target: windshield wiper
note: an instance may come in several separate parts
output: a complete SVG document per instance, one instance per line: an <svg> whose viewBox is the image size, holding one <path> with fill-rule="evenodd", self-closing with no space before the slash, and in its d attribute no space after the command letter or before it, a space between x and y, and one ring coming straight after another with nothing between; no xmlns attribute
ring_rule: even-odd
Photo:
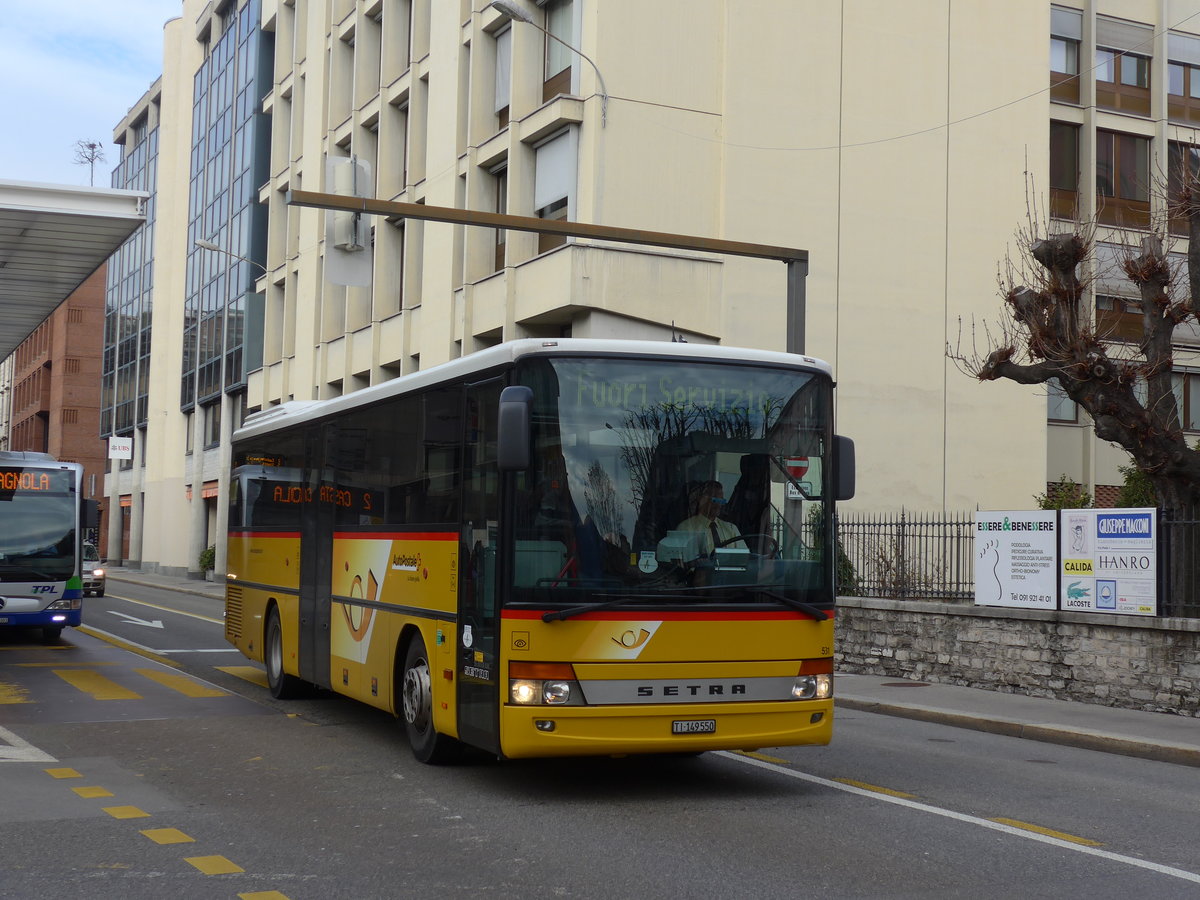
<svg viewBox="0 0 1200 900"><path fill-rule="evenodd" d="M775 600L785 605L806 613L821 621L830 619L829 612L806 602L794 599L780 593L758 587L757 593Z"/></svg>
<svg viewBox="0 0 1200 900"><path fill-rule="evenodd" d="M58 577L65 581L66 575L57 576L21 565L13 565L0 565L0 571L6 574L28 575L31 580L56 580Z"/></svg>
<svg viewBox="0 0 1200 900"><path fill-rule="evenodd" d="M596 597L605 598L595 602L559 610L544 613L541 619L545 622L563 620L583 613L617 607L627 600L655 600L668 599L671 595L660 593L625 593L620 595L610 594L595 594Z"/></svg>

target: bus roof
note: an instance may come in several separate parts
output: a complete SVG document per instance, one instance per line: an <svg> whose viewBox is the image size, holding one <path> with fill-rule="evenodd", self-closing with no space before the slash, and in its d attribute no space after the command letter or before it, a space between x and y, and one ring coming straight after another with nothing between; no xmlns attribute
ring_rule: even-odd
<svg viewBox="0 0 1200 900"><path fill-rule="evenodd" d="M237 439L271 431L279 427L318 419L377 401L507 365L528 356L564 356L579 355L671 358L778 365L818 371L832 378L832 368L828 363L813 357L785 352L707 344L619 339L554 338L509 341L433 367L371 386L343 396L322 401L290 401L250 415L235 435Z"/></svg>

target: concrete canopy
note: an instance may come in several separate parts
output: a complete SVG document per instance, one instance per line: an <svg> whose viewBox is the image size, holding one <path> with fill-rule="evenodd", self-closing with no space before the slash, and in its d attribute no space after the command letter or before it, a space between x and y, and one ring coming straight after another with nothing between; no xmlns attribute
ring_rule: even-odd
<svg viewBox="0 0 1200 900"><path fill-rule="evenodd" d="M7 358L60 303L93 272L145 221L146 192L9 181L0 181L0 355L0 359Z"/></svg>

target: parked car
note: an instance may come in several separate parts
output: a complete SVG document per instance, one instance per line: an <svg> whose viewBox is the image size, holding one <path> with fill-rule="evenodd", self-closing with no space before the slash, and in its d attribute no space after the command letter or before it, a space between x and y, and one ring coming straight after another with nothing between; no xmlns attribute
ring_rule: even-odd
<svg viewBox="0 0 1200 900"><path fill-rule="evenodd" d="M104 565L96 547L86 542L83 546L82 579L84 596L94 595L100 597L105 596L106 580Z"/></svg>

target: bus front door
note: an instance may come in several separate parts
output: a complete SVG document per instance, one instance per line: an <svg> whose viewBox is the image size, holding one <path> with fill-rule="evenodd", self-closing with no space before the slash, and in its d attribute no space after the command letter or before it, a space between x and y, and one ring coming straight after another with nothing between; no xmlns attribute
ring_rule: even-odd
<svg viewBox="0 0 1200 900"><path fill-rule="evenodd" d="M456 680L459 739L499 755L499 709L501 678L499 646L499 614L496 593L496 565L499 511L499 473L496 461L496 418L503 381L496 379L466 386L464 401L463 490L459 569L459 633Z"/></svg>

